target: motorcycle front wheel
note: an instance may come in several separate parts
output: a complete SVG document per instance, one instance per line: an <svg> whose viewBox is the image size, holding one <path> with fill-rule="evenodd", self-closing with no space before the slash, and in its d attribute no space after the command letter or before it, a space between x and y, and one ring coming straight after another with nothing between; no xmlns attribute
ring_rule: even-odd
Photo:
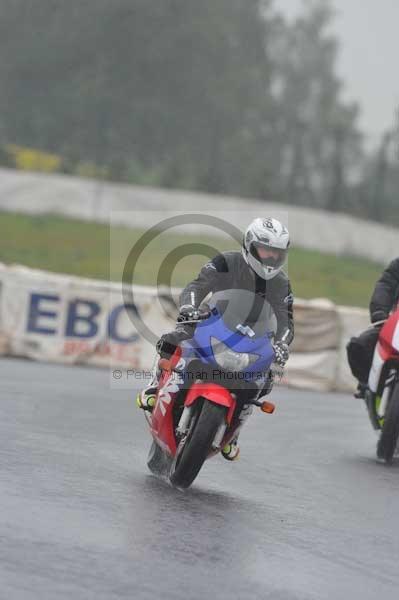
<svg viewBox="0 0 399 600"><path fill-rule="evenodd" d="M219 428L225 420L226 414L226 408L220 405L215 404L204 399L199 414L194 415L192 425L186 439L181 447L179 447L175 458L172 464L170 474L170 481L174 486L182 489L187 488L191 485L197 476L212 447L212 443Z"/></svg>
<svg viewBox="0 0 399 600"><path fill-rule="evenodd" d="M395 453L399 437L399 381L393 389L384 418L384 422L379 440L377 446L377 458L386 462L387 464L391 464Z"/></svg>

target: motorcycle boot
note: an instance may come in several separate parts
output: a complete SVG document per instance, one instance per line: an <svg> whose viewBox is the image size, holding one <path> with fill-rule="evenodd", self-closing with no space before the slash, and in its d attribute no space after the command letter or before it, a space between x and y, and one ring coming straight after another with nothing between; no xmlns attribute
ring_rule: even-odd
<svg viewBox="0 0 399 600"><path fill-rule="evenodd" d="M150 384L140 392L139 392L137 396L136 401L138 408L151 412L156 404L156 395L158 387L161 371L158 367Z"/></svg>
<svg viewBox="0 0 399 600"><path fill-rule="evenodd" d="M156 402L156 395L157 387L148 387L141 391L137 396L136 401L138 408L151 412L152 412Z"/></svg>
<svg viewBox="0 0 399 600"><path fill-rule="evenodd" d="M240 448L237 441L237 438L236 438L222 448L221 453L224 458L229 461L233 461L238 460L240 452Z"/></svg>

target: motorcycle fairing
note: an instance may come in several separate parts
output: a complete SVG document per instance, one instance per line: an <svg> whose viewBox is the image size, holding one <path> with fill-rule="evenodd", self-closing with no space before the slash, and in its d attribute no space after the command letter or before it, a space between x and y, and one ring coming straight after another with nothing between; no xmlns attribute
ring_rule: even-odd
<svg viewBox="0 0 399 600"><path fill-rule="evenodd" d="M399 309L391 315L382 328L380 333L378 342L375 351L368 384L370 389L373 393L377 393L381 386L380 383L384 367L389 362L394 362L399 361Z"/></svg>
<svg viewBox="0 0 399 600"><path fill-rule="evenodd" d="M232 395L225 387L212 383L203 383L199 382L193 384L190 388L187 394L184 402L185 406L191 406L199 397L203 397L216 404L224 406L228 409L226 420L228 425L230 425L236 406L236 402Z"/></svg>
<svg viewBox="0 0 399 600"><path fill-rule="evenodd" d="M194 354L206 364L211 364L218 365L212 347L211 338L215 338L219 341L224 343L234 352L255 354L259 357L243 371L246 379L254 379L255 375L262 372L266 372L270 367L275 357L273 347L266 331L264 335L251 338L237 331L233 331L229 329L216 309L213 309L210 318L203 322L198 323L193 338L182 343L182 356L188 358Z"/></svg>

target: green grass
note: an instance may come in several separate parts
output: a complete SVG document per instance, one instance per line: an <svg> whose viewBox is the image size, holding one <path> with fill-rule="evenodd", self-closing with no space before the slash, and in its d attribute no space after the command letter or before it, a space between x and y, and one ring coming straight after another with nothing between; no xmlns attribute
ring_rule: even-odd
<svg viewBox="0 0 399 600"><path fill-rule="evenodd" d="M109 226L52 216L34 217L0 212L0 262L19 263L30 267L94 278L120 281L127 255L136 242L144 232L116 226L111 232ZM296 297L306 298L325 297L339 303L357 306L367 306L376 280L383 267L364 260L347 257L337 257L317 252L291 248L288 269ZM135 283L151 285L156 284L159 267L166 256L178 246L189 243L208 244L218 250L236 249L232 243L226 240L204 236L161 234L146 248L137 264L134 279ZM173 272L171 283L176 286L183 286L194 277L207 259L203 256L195 255L181 260ZM160 276L161 283L167 283L164 269Z"/></svg>

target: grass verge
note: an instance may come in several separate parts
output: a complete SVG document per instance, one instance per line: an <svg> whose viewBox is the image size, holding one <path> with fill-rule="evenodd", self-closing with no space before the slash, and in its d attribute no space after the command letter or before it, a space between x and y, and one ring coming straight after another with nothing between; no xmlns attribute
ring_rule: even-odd
<svg viewBox="0 0 399 600"><path fill-rule="evenodd" d="M120 280L125 260L130 250L142 234L144 230L119 227L111 229L105 225L52 216L28 216L10 213L0 213L0 261L7 263L20 263L30 267L44 269L51 271L108 280ZM376 280L380 275L382 267L365 260L348 257L339 257L293 247L290 252L288 269L295 295L304 298L326 297L338 303L356 306L367 306ZM226 240L198 235L174 235L165 233L156 238L145 250L135 272L135 282L139 284L154 285L157 280L159 267L166 256L179 245L197 243L208 244L220 251L234 248L232 243ZM194 277L207 259L203 256L195 255L181 259L172 274L172 285L183 286ZM160 281L166 283L162 278L165 274L162 270Z"/></svg>

